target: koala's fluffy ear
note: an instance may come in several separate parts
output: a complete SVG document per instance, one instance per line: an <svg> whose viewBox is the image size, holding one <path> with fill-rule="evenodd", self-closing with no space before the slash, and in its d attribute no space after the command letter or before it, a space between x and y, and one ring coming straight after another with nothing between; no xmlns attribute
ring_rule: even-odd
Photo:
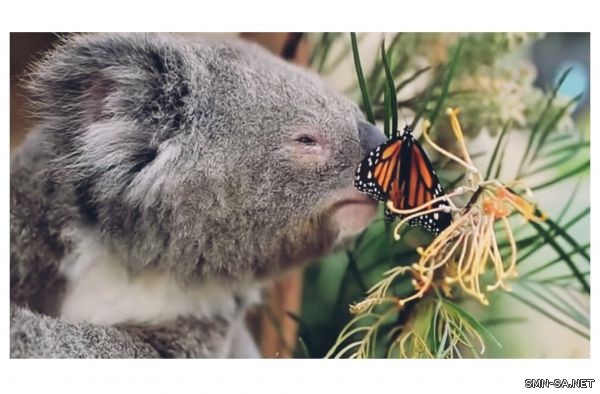
<svg viewBox="0 0 600 394"><path fill-rule="evenodd" d="M65 40L34 68L29 85L33 109L40 119L42 139L54 156L47 169L48 174L62 183L71 185L84 217L93 222L107 221L114 216L126 221L130 208L124 209L123 214L115 214L119 206L126 203L121 196L139 179L143 178L154 162L160 160L162 146L190 122L191 94L198 95L200 89L190 87L191 61L187 58L189 51L179 40L168 36L141 34L93 34L75 36ZM149 187L158 184L157 175L153 173L153 182L143 183ZM194 70L195 76L202 71L197 61ZM142 197L150 194L146 188L138 193Z"/></svg>
<svg viewBox="0 0 600 394"><path fill-rule="evenodd" d="M35 114L45 121L57 119L65 134L74 133L97 121L124 117L154 128L156 134L151 138L160 140L167 138L170 131L181 127L181 123L185 118L182 114L189 92L189 70L182 51L167 38L157 35L133 34L89 34L66 39L43 60L34 67L28 87Z"/></svg>

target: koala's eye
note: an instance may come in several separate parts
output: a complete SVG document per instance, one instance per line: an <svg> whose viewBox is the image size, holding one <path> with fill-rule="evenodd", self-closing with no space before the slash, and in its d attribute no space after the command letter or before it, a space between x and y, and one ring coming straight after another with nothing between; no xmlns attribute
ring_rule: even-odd
<svg viewBox="0 0 600 394"><path fill-rule="evenodd" d="M310 146L318 144L316 143L318 142L314 139L308 136L301 136L297 138L296 137L295 141L302 144L306 145L310 145Z"/></svg>
<svg viewBox="0 0 600 394"><path fill-rule="evenodd" d="M315 165L321 165L327 163L330 156L332 148L324 133L319 130L306 129L308 127L298 127L295 133L286 138L283 143L283 148L289 158L304 165L308 166L313 169Z"/></svg>

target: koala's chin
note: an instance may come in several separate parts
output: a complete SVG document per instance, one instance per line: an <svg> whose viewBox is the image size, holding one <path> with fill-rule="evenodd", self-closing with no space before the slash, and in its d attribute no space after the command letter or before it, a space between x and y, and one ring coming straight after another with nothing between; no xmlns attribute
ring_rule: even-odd
<svg viewBox="0 0 600 394"><path fill-rule="evenodd" d="M333 197L327 200L327 204L323 216L321 229L314 234L320 234L322 249L317 257L321 257L336 248L341 246L354 236L358 234L368 226L375 217L378 211L378 203L366 195L356 191L352 186L344 189L336 191ZM323 235L327 232L327 236Z"/></svg>
<svg viewBox="0 0 600 394"><path fill-rule="evenodd" d="M338 235L336 241L337 244L359 233L366 228L373 219L377 213L377 204L374 200L352 188L349 188L342 191L339 195L337 201L332 204L331 211L332 219L338 230Z"/></svg>
<svg viewBox="0 0 600 394"><path fill-rule="evenodd" d="M254 273L258 279L266 279L276 277L290 269L322 257L331 252L353 236L359 233L368 226L377 213L377 203L365 195L358 192L352 188L348 187L337 191L321 205L316 214L305 217L288 224L289 231L283 230L272 238L273 251L267 259L271 264L256 266Z"/></svg>

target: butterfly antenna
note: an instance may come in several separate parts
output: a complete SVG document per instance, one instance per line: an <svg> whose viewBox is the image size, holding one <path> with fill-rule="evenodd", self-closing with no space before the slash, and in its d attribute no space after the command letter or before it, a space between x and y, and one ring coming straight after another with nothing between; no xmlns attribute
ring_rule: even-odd
<svg viewBox="0 0 600 394"><path fill-rule="evenodd" d="M405 126L404 129L406 132L407 128L410 128L412 132L412 126L411 128L404 113L400 108L399 111L403 118L405 122Z"/></svg>
<svg viewBox="0 0 600 394"><path fill-rule="evenodd" d="M399 109L399 111L403 118L405 122L405 126L408 125L408 122L406 117L402 109Z"/></svg>

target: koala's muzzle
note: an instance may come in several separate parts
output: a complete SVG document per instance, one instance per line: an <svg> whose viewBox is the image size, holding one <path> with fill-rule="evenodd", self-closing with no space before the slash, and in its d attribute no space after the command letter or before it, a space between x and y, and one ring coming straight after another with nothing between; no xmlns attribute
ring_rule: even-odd
<svg viewBox="0 0 600 394"><path fill-rule="evenodd" d="M371 124L366 122L360 122L358 126L359 130L359 135L360 143L365 155L366 155L378 146L386 142L387 138L385 136L378 128Z"/></svg>

